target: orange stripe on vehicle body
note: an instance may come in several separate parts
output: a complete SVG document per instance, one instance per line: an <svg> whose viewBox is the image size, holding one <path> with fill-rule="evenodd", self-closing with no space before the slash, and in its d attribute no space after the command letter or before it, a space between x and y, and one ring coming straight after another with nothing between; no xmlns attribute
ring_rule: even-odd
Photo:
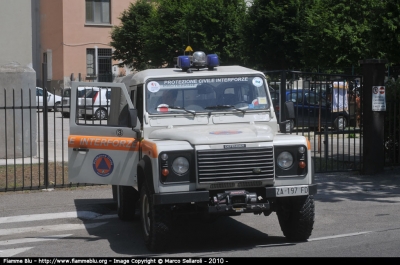
<svg viewBox="0 0 400 265"><path fill-rule="evenodd" d="M307 142L307 149L310 150L311 150L311 144L308 138L306 138Z"/></svg>
<svg viewBox="0 0 400 265"><path fill-rule="evenodd" d="M98 149L111 150L132 151L139 151L139 142L134 138L111 137L103 136L89 136L73 135L68 136L68 148L79 148Z"/></svg>
<svg viewBox="0 0 400 265"><path fill-rule="evenodd" d="M143 155L147 155L153 158L157 158L158 156L157 147L155 143L149 141L143 140L141 142L142 153Z"/></svg>

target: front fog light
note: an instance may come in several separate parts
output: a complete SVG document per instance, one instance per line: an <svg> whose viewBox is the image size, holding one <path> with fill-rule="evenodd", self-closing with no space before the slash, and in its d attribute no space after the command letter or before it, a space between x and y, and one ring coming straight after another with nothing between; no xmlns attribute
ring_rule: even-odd
<svg viewBox="0 0 400 265"><path fill-rule="evenodd" d="M283 152L278 155L277 159L277 163L279 167L283 169L287 169L293 165L293 161L294 161L292 154L286 151Z"/></svg>
<svg viewBox="0 0 400 265"><path fill-rule="evenodd" d="M188 171L189 167L189 163L187 159L183 157L179 157L175 159L172 164L172 168L175 174L176 173L178 175L182 175L186 173Z"/></svg>

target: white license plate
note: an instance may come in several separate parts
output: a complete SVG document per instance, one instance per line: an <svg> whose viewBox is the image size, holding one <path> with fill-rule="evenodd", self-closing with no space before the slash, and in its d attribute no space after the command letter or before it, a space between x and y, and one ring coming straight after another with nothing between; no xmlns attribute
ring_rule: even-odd
<svg viewBox="0 0 400 265"><path fill-rule="evenodd" d="M302 195L308 195L309 193L309 187L307 186L284 186L280 187L276 187L276 196L279 197L295 196Z"/></svg>

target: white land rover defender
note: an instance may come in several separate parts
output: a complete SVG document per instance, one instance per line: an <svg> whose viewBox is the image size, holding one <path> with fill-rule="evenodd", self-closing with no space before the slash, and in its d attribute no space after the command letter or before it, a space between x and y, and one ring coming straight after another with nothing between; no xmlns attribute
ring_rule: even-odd
<svg viewBox="0 0 400 265"><path fill-rule="evenodd" d="M111 184L118 206L118 214L121 220L134 219L135 211L139 205L145 244L151 251L159 251L166 247L173 218L183 214L195 213L210 218L248 213L267 216L276 211L284 236L291 240L307 240L311 234L314 222L314 195L317 191L314 176L310 142L302 136L283 133L275 115L266 78L262 72L238 66L219 66L218 57L214 54L206 55L202 52L196 52L191 56L178 56L176 68L148 69L126 77L119 83L94 83L72 82L72 90L69 147L69 180L74 183ZM111 88L112 98L108 120L85 120L79 117L79 108L86 107L77 104L77 91L80 86L104 87ZM293 113L293 105L287 104L287 114Z"/></svg>

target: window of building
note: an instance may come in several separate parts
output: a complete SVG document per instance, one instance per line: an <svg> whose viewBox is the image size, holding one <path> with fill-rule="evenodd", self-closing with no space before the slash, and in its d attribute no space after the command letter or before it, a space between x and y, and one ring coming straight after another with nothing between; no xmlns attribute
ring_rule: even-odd
<svg viewBox="0 0 400 265"><path fill-rule="evenodd" d="M96 68L95 59L95 49L91 48L90 48L88 49L87 50L86 58L87 66L87 76L94 76L96 75L96 71L95 66Z"/></svg>
<svg viewBox="0 0 400 265"><path fill-rule="evenodd" d="M88 48L86 55L87 73L87 77L91 77L96 79L100 82L113 82L112 65L112 49L105 49L103 48L97 49L97 55L96 53L96 49ZM98 67L98 69L95 68Z"/></svg>
<svg viewBox="0 0 400 265"><path fill-rule="evenodd" d="M110 1L112 0L85 0L86 2L86 23L101 24L110 24Z"/></svg>

